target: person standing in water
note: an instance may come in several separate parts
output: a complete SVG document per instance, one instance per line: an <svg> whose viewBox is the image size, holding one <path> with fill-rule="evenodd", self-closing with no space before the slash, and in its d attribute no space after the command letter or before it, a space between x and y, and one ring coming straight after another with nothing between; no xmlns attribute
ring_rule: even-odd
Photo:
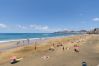
<svg viewBox="0 0 99 66"><path fill-rule="evenodd" d="M30 44L30 40L28 39L27 38L28 46Z"/></svg>

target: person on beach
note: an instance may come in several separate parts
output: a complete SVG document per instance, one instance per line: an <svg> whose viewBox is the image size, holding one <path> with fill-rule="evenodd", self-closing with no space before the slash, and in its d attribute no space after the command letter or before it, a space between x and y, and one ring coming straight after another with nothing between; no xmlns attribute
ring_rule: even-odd
<svg viewBox="0 0 99 66"><path fill-rule="evenodd" d="M63 44L62 43L58 43L57 46L58 47L63 46Z"/></svg>
<svg viewBox="0 0 99 66"><path fill-rule="evenodd" d="M28 46L30 44L30 40L28 39L27 38Z"/></svg>
<svg viewBox="0 0 99 66"><path fill-rule="evenodd" d="M23 39L23 47L25 42Z"/></svg>
<svg viewBox="0 0 99 66"><path fill-rule="evenodd" d="M20 41L17 42L17 47L19 47Z"/></svg>
<svg viewBox="0 0 99 66"><path fill-rule="evenodd" d="M64 52L65 47L64 49L64 46L62 48Z"/></svg>
<svg viewBox="0 0 99 66"><path fill-rule="evenodd" d="M53 48L55 46L53 42Z"/></svg>
<svg viewBox="0 0 99 66"><path fill-rule="evenodd" d="M86 62L82 62L82 66L87 66L87 63Z"/></svg>
<svg viewBox="0 0 99 66"><path fill-rule="evenodd" d="M75 45L74 46L74 51L79 53L79 46Z"/></svg>
<svg viewBox="0 0 99 66"><path fill-rule="evenodd" d="M17 62L17 60L16 56L12 56L10 59L10 63L13 64Z"/></svg>
<svg viewBox="0 0 99 66"><path fill-rule="evenodd" d="M49 49L49 50L54 51L55 49L52 45Z"/></svg>
<svg viewBox="0 0 99 66"><path fill-rule="evenodd" d="M18 58L15 56L11 56L10 59L10 63L13 64L14 64L22 60L24 58Z"/></svg>
<svg viewBox="0 0 99 66"><path fill-rule="evenodd" d="M36 43L35 41L35 45L34 49L36 50L37 48Z"/></svg>

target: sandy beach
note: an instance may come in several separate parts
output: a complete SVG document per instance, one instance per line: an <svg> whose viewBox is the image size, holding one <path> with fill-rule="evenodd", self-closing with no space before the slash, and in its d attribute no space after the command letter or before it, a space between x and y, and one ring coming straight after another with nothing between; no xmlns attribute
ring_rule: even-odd
<svg viewBox="0 0 99 66"><path fill-rule="evenodd" d="M77 36L65 37L57 38L53 38L45 40L43 40L39 42L29 45L19 47L11 49L5 52L0 52L0 66L82 66L82 63L83 61L87 63L88 66L97 66L99 64L98 60L99 62L99 48L98 50L99 46L99 39L96 38L99 38L99 35L79 35ZM23 59L18 62L14 64L10 64L10 59L8 59L12 56L16 56L17 58L21 58ZM79 52L75 52L73 47L74 45L78 45L79 47ZM1 45L0 47L4 48L6 46ZM7 44L7 46L9 46L12 44Z"/></svg>

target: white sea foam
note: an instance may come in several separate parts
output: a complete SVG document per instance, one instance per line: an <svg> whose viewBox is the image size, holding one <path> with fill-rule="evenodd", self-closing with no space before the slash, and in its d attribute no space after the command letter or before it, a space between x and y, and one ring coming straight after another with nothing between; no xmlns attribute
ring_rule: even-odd
<svg viewBox="0 0 99 66"><path fill-rule="evenodd" d="M14 40L4 40L0 41L0 43L12 42L17 41L21 41L26 40L28 39L16 39ZM29 38L29 40L36 40L41 38Z"/></svg>
<svg viewBox="0 0 99 66"><path fill-rule="evenodd" d="M70 35L66 36L59 36L49 37L37 38L27 38L31 41L40 40L42 40L54 38L65 37L76 36L74 35ZM22 39L18 39L10 40L1 40L0 43L12 42L17 41L26 41L28 39L26 38Z"/></svg>

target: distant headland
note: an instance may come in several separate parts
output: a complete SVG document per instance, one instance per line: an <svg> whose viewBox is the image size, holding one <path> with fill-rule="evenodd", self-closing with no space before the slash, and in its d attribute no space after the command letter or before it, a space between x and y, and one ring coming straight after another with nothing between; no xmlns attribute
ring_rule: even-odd
<svg viewBox="0 0 99 66"><path fill-rule="evenodd" d="M70 33L77 33L90 34L99 34L99 28L93 28L95 29L87 30L83 30L75 31L71 31L67 30L54 32L55 33L61 34Z"/></svg>

